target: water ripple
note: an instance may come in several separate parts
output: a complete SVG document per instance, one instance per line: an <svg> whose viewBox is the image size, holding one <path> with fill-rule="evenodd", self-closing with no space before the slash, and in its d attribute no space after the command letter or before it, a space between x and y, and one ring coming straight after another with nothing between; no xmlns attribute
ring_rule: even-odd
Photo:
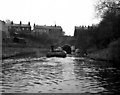
<svg viewBox="0 0 120 95"><path fill-rule="evenodd" d="M87 59L83 57L77 57L55 58L56 57L50 58L42 57L40 58L31 58L15 59L3 60L2 65L2 69L0 72L0 88L2 88L2 90L0 90L0 92L4 92L15 93L13 92L20 93L50 93L67 93L92 93L101 95L100 93L104 94L117 93L120 91L120 70L112 67L109 63L95 62L93 60Z"/></svg>

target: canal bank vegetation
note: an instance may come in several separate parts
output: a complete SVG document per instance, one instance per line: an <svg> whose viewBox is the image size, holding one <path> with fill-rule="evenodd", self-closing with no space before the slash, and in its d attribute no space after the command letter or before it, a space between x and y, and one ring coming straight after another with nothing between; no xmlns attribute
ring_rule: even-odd
<svg viewBox="0 0 120 95"><path fill-rule="evenodd" d="M27 34L23 33L19 32L21 33L16 33L16 31L15 30L11 30L10 33L10 37L6 38L2 40L2 57L3 59L17 57L30 57L28 56L34 57L32 56L38 57L45 56L45 55L50 49L51 45L54 45L56 49L59 46L61 46L67 43L70 43L70 39L72 38L71 36L67 36L65 35L61 36L58 38L54 38L49 35L45 33L43 33L40 35Z"/></svg>
<svg viewBox="0 0 120 95"><path fill-rule="evenodd" d="M19 36L16 38L20 38L24 39L25 43L21 43L20 41L15 42L17 41L14 42L13 38L15 37L12 37L8 39L5 40L7 41L3 41L2 44L2 59L12 58L17 57L38 57L45 56L45 53L49 51L50 44L45 44L46 43L44 39L43 40L42 42L41 40L36 38L35 40L35 37L33 38L27 35L28 36L24 35L25 36L21 35L23 36ZM44 45L43 43L44 42Z"/></svg>
<svg viewBox="0 0 120 95"><path fill-rule="evenodd" d="M101 17L101 20L99 24L98 25L94 25L86 27L87 26L82 26L78 29L76 26L74 37L75 35L75 46L80 49L84 52L87 52L89 57L91 57L95 59L111 60L115 62L116 63L120 62L120 0L101 0L97 1L97 2L95 6L96 10L96 12L98 17Z"/></svg>

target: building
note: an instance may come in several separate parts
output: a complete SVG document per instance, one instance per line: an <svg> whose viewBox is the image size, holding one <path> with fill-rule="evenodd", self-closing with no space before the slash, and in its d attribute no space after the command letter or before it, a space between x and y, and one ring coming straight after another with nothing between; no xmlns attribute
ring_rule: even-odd
<svg viewBox="0 0 120 95"><path fill-rule="evenodd" d="M45 26L35 25L34 23L34 27L33 32L38 35L45 33L49 35L54 38L57 37L63 36L64 34L64 33L61 26L55 26L57 25L53 26L49 26L43 25Z"/></svg>
<svg viewBox="0 0 120 95"><path fill-rule="evenodd" d="M31 31L31 26L29 21L28 24L22 24L21 20L19 24L12 23L14 22L12 21L11 23L7 25L8 27L8 31L11 33L12 32L20 34L20 33L25 34L29 34Z"/></svg>
<svg viewBox="0 0 120 95"><path fill-rule="evenodd" d="M74 37L76 37L80 34L86 31L87 29L87 27L85 26L75 26L74 35Z"/></svg>
<svg viewBox="0 0 120 95"><path fill-rule="evenodd" d="M0 34L3 36L0 38L5 38L9 37L9 35L8 28L5 22L0 20Z"/></svg>

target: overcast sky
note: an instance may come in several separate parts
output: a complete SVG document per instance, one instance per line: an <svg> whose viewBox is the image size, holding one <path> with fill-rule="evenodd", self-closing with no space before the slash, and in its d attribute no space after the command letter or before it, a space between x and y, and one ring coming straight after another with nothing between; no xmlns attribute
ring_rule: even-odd
<svg viewBox="0 0 120 95"><path fill-rule="evenodd" d="M94 0L0 0L0 20L4 20L4 21L8 19L13 21L14 23L18 23L21 21L25 24L29 22L30 20L32 26L34 23L38 25L55 25L56 22L56 25L62 26L63 29L67 35L73 35L74 31L74 26L86 25L90 25L99 21L95 19L94 2Z"/></svg>

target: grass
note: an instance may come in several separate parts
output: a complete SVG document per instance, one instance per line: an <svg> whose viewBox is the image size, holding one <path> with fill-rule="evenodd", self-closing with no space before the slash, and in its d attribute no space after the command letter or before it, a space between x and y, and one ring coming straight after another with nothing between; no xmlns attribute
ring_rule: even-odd
<svg viewBox="0 0 120 95"><path fill-rule="evenodd" d="M45 54L50 50L43 48L45 49L41 48L37 48L23 47L25 48L19 47L6 47L2 48L2 55L3 59L17 57L39 57L47 55Z"/></svg>
<svg viewBox="0 0 120 95"><path fill-rule="evenodd" d="M12 58L15 57L13 58L20 57L39 57L47 55L45 54L50 50L46 47L43 47L42 45L28 39L26 39L27 44L26 42L26 44L14 43L12 40L12 38L9 38L2 41L2 60L4 57L4 59L8 58Z"/></svg>

